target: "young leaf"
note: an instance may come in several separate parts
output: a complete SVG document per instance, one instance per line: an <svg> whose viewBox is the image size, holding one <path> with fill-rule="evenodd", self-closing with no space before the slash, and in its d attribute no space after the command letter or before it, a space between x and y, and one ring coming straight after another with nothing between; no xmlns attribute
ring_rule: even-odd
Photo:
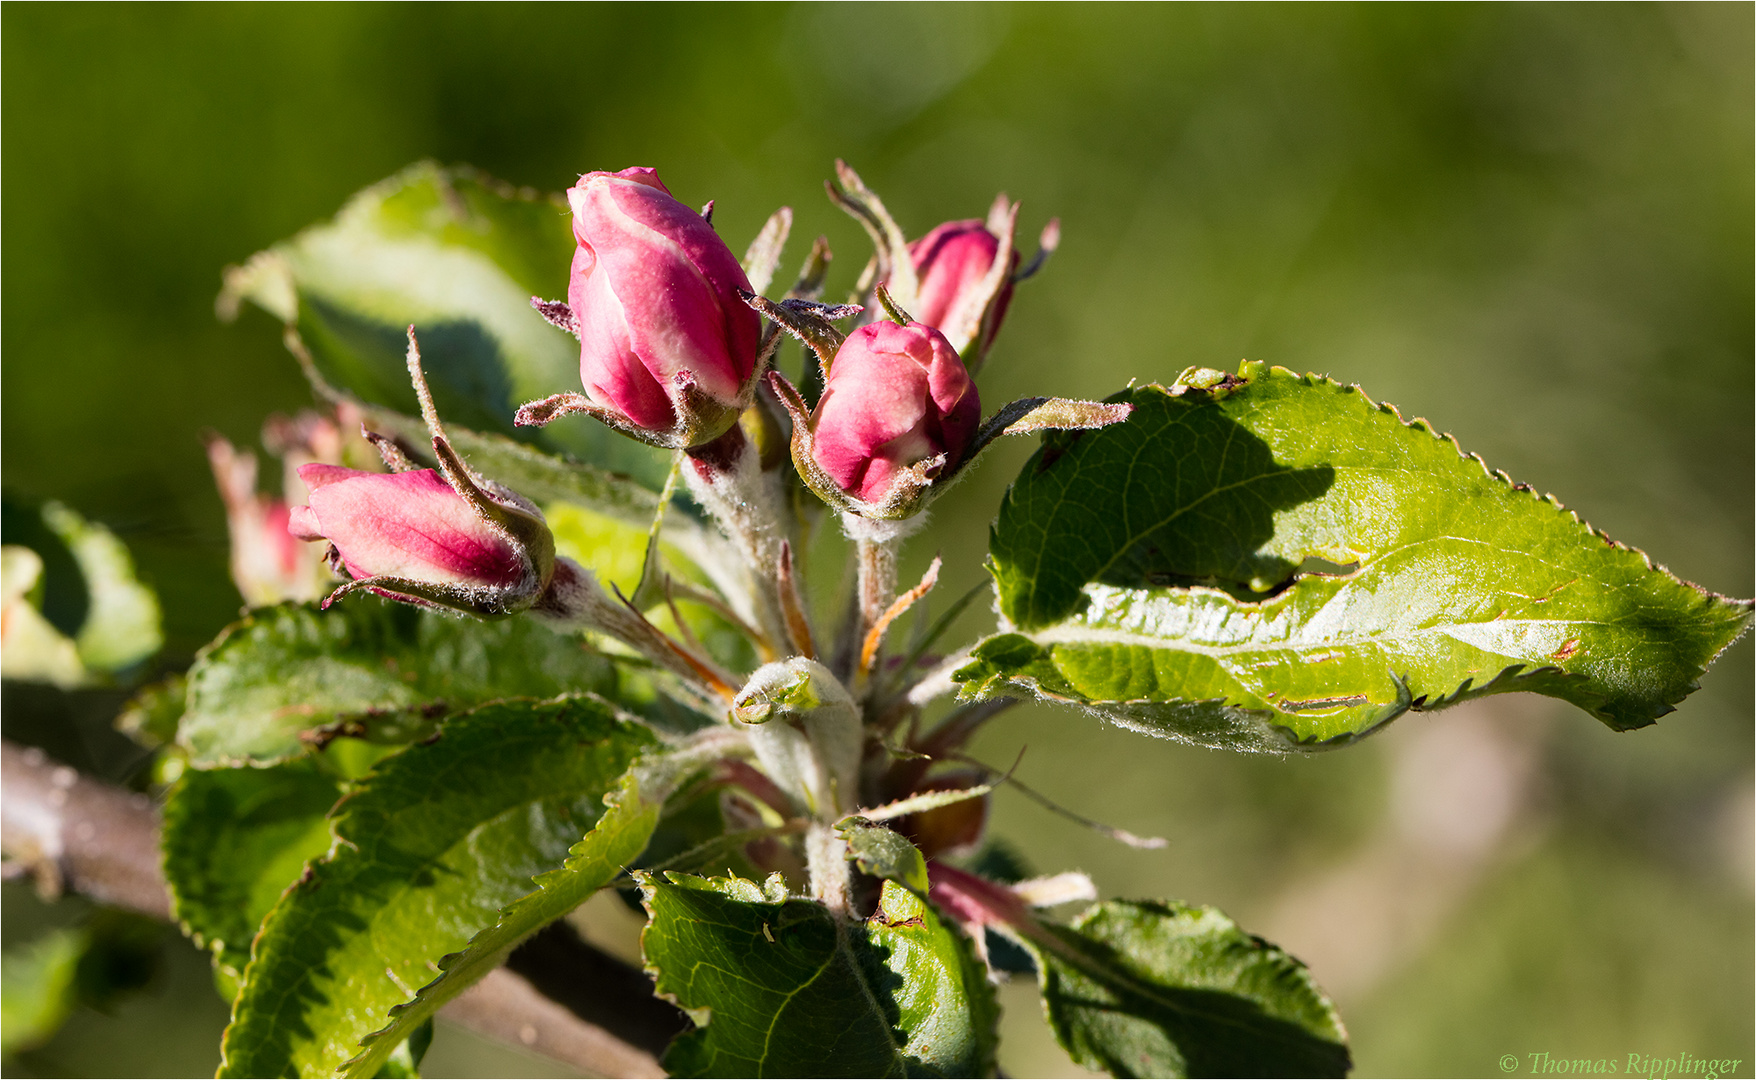
<svg viewBox="0 0 1756 1080"><path fill-rule="evenodd" d="M331 837L326 815L343 793L340 783L307 759L265 768L186 770L171 791L165 804L162 840L165 873L177 919L196 944L212 951L219 980L235 989L249 958L250 942L268 911L299 876L306 862L329 851Z"/></svg>
<svg viewBox="0 0 1756 1080"><path fill-rule="evenodd" d="M1111 901L1092 906L1070 927L1043 924L1028 945L1037 958L1045 1010L1057 1038L1079 1064L1119 1076L1343 1076L1352 1065L1340 1019L1301 963L1263 940L1245 932L1217 910L1143 901Z"/></svg>
<svg viewBox="0 0 1756 1080"><path fill-rule="evenodd" d="M1127 727L1211 746L1279 750L1350 741L1410 709L1432 709L1481 694L1527 689L1571 701L1617 730L1648 725L1690 692L1711 660L1749 625L1752 604L1708 593L1597 533L1559 505L1462 454L1454 442L1333 381L1247 362L1236 377L1198 369L1171 388L1147 385L1120 395L1136 407L1130 421L1098 431L1049 437L1012 486L992 533L993 568L1002 614L1014 630L981 643L957 677L974 696L1022 690L1092 708Z"/></svg>
<svg viewBox="0 0 1756 1080"><path fill-rule="evenodd" d="M322 611L311 605L286 604L253 612L223 632L199 657L189 673L186 709L177 736L195 767L282 761L303 751L300 735L346 719L360 719L370 738L375 716L417 709L429 717L514 695L545 696L581 691L608 691L616 677L608 660L587 651L581 643L521 617L492 622L456 618L363 596L352 596ZM385 715L377 723L407 719Z"/></svg>
<svg viewBox="0 0 1756 1080"><path fill-rule="evenodd" d="M442 416L462 426L512 436L514 412L521 403L578 387L578 346L566 333L548 324L530 305L532 296L551 298L565 293L575 246L564 201L500 183L467 168L445 168L426 161L357 193L332 221L311 227L229 271L219 307L229 313L247 298L296 328L323 378L372 404L409 412L413 402L403 358L410 323L419 331L428 377ZM664 456L584 419L551 426L532 436L541 444L656 481L663 476Z"/></svg>
<svg viewBox="0 0 1756 1080"><path fill-rule="evenodd" d="M650 922L643 938L648 968L656 972L657 990L691 1012L699 1027L672 1043L664 1065L675 1076L986 1076L993 1071L998 1009L982 965L974 959L966 940L921 899L892 882L886 881L877 913L862 925L842 926L817 902L790 898L777 876L764 887L743 879L641 875Z"/></svg>
<svg viewBox="0 0 1756 1080"><path fill-rule="evenodd" d="M518 701L491 704L447 722L437 737L385 759L334 812L334 846L271 911L257 939L222 1047L221 1076L332 1075L357 1055L361 1040L384 1026L392 1009L442 972L441 960L467 947L483 929L505 924L501 910L525 897L547 910L548 901L532 898L533 879L561 865L600 857L590 846L599 823L617 821L612 849L638 851L646 836L623 837L624 819L605 811L604 796L654 740L644 729L618 720L602 699L580 697L545 703ZM410 1032L399 1027L395 1039L380 1039L379 1063ZM591 872L613 875L615 864Z"/></svg>
<svg viewBox="0 0 1756 1080"><path fill-rule="evenodd" d="M856 862L861 871L872 876L894 881L920 894L925 894L929 887L927 864L920 851L910 840L899 833L862 817L850 816L837 823L837 831L846 843L849 858Z"/></svg>

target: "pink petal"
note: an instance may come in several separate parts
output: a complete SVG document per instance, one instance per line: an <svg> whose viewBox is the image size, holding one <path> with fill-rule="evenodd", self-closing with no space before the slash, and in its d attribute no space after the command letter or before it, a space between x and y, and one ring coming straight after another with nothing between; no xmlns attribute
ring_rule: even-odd
<svg viewBox="0 0 1756 1080"><path fill-rule="evenodd" d="M910 254L919 278L919 290L912 314L917 321L933 327L941 326L966 288L973 287L991 268L999 243L981 220L972 219L944 223L910 245Z"/></svg>
<svg viewBox="0 0 1756 1080"><path fill-rule="evenodd" d="M309 506L296 506L290 508L286 527L289 534L299 540L308 542L326 539L323 533L317 517Z"/></svg>
<svg viewBox="0 0 1756 1080"><path fill-rule="evenodd" d="M662 186L629 178L592 174L568 194L575 213L575 236L592 246L599 271L607 274L607 287L622 301L631 349L661 385L671 386L678 374L688 373L703 392L725 402L733 401L752 373L761 320L736 294L750 285L729 248L696 212L667 195Z"/></svg>
<svg viewBox="0 0 1756 1080"><path fill-rule="evenodd" d="M651 430L667 430L675 425L675 413L668 394L635 354L630 343L627 319L621 303L610 287L608 274L592 255L592 248L582 244L577 250L569 290L569 304L579 323L581 344L581 380L589 398L626 416L636 425Z"/></svg>
<svg viewBox="0 0 1756 1080"><path fill-rule="evenodd" d="M313 492L326 485L360 476L378 475L359 470L317 462L298 466L298 475L309 491Z"/></svg>
<svg viewBox="0 0 1756 1080"><path fill-rule="evenodd" d="M522 562L512 543L490 526L431 469L397 474L361 473L351 478L327 480L313 493L307 513L316 517L323 536L337 547L350 573L356 577L395 576L439 584L513 585L523 576ZM293 512L296 523L303 523L297 507Z"/></svg>

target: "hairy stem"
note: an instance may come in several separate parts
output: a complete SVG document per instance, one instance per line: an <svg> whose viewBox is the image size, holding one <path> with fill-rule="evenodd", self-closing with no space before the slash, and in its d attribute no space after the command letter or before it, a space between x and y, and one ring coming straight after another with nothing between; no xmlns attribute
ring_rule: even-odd
<svg viewBox="0 0 1756 1080"><path fill-rule="evenodd" d="M596 630L626 643L661 667L677 675L710 715L720 710L735 692L734 680L705 657L696 654L667 636L628 604L618 602L603 591L593 572L561 557L556 562L550 586L528 613L561 631Z"/></svg>
<svg viewBox="0 0 1756 1080"><path fill-rule="evenodd" d="M851 907L851 895L849 865L846 843L830 824L817 821L808 828L805 840L808 870L813 898L824 904L838 919L846 919Z"/></svg>
<svg viewBox="0 0 1756 1080"><path fill-rule="evenodd" d="M739 425L709 443L686 451L683 475L694 499L713 517L743 559L752 618L768 647L766 651L777 654L791 638L780 592L782 546L790 529L791 515L776 474L762 472L760 456Z"/></svg>
<svg viewBox="0 0 1756 1080"><path fill-rule="evenodd" d="M880 622L896 595L897 553L901 540L893 537L870 538L863 536L857 539L858 578L857 601L859 608L859 622L855 642L863 642Z"/></svg>

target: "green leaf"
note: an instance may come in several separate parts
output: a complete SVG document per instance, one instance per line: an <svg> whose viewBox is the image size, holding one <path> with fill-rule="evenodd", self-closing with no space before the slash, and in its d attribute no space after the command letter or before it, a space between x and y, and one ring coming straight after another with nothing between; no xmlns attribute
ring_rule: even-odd
<svg viewBox="0 0 1756 1080"><path fill-rule="evenodd" d="M878 911L864 923L843 927L820 903L788 897L777 875L764 886L737 878L639 875L650 921L642 939L649 969L656 970L657 990L689 1011L700 1027L674 1041L664 1064L676 1076L986 1076L993 1071L998 1009L984 970L964 939L919 898L891 881L885 884Z"/></svg>
<svg viewBox="0 0 1756 1080"><path fill-rule="evenodd" d="M0 671L6 678L51 683L66 689L109 682L104 676L123 672L156 653L163 642L160 607L155 592L138 580L128 548L107 528L89 521L59 502L48 502L20 522L29 538L43 550L12 543L0 550L0 602L7 626L5 655L0 660ZM46 592L51 588L48 559L65 579L64 592L78 594L77 616L59 626L41 610Z"/></svg>
<svg viewBox="0 0 1756 1080"><path fill-rule="evenodd" d="M300 875L307 861L327 853L332 839L326 815L342 794L342 785L309 758L267 768L186 770L171 790L164 808L162 842L165 874L173 900L175 917L197 945L211 950L219 980L233 995L249 958L250 943L267 913Z"/></svg>
<svg viewBox="0 0 1756 1080"><path fill-rule="evenodd" d="M363 1038L384 1027L391 1011L440 974L443 959L468 947L484 929L507 925L501 909L535 903L545 916L553 906L539 877L566 863L571 874L574 863L616 857L578 842L603 821L620 821L613 850L645 843L622 834L627 822L605 809L604 796L654 740L645 729L616 719L614 708L599 698L582 697L550 702L499 702L447 721L436 738L387 757L334 811L332 848L271 911L257 939L223 1044L222 1076L333 1075L354 1059ZM395 1038L379 1038L374 1069L425 1018L408 1010Z"/></svg>
<svg viewBox="0 0 1756 1080"><path fill-rule="evenodd" d="M643 535L659 507L659 494L633 477L586 463L569 461L499 434L477 432L459 424L447 424L445 431L455 450L477 471L539 503L565 502L588 508L619 522L638 528ZM430 436L423 421L392 409L365 406L365 423L374 430L396 438L426 464L437 462L430 450ZM689 519L672 520L673 538L697 544L713 542L706 531Z"/></svg>
<svg viewBox="0 0 1756 1080"><path fill-rule="evenodd" d="M10 1058L16 1052L44 1043L57 1032L77 1002L76 975L90 936L83 929L56 929L26 944L7 948L0 956L0 1055Z"/></svg>
<svg viewBox="0 0 1756 1080"><path fill-rule="evenodd" d="M352 596L323 611L312 605L286 604L253 612L227 629L203 651L189 673L186 708L177 737L196 767L281 761L303 752L301 734L346 721L360 721L350 733L372 737L375 725L401 736L424 735L430 726L410 724L500 698L611 690L616 674L607 659L587 651L578 639L560 635L525 617L486 622L427 611L370 597Z"/></svg>
<svg viewBox="0 0 1756 1080"><path fill-rule="evenodd" d="M229 272L219 308L228 314L247 298L297 329L323 378L373 404L413 413L414 400L404 364L405 330L413 323L420 338L424 365L442 417L480 431L535 438L540 444L659 482L666 463L663 455L582 417L561 421L535 433L513 429L513 413L523 402L578 388L579 345L531 309L531 297L565 297L575 245L564 200L503 184L470 170L422 162L356 194L332 221L311 227Z"/></svg>
<svg viewBox="0 0 1756 1080"><path fill-rule="evenodd" d="M113 673L132 666L156 653L163 642L160 607L155 593L137 579L131 555L121 541L106 527L90 522L60 503L48 502L42 508L43 521L68 546L84 577L90 600L89 612L75 639L81 661L89 668Z"/></svg>
<svg viewBox="0 0 1756 1080"><path fill-rule="evenodd" d="M1045 1010L1057 1038L1079 1064L1120 1076L1343 1076L1351 1066L1345 1032L1333 1008L1298 960L1238 927L1217 910L1145 901L1109 901L1089 908L1071 927L1042 925L1028 943L1037 958Z"/></svg>
<svg viewBox="0 0 1756 1080"><path fill-rule="evenodd" d="M862 817L850 816L837 823L837 831L847 845L848 857L856 862L862 872L872 876L894 881L924 895L929 886L927 865L919 849L904 836Z"/></svg>
<svg viewBox="0 0 1756 1080"><path fill-rule="evenodd" d="M1571 701L1617 730L1648 725L1688 694L1711 660L1749 626L1752 607L1681 581L1641 553L1608 540L1559 505L1462 454L1453 441L1333 381L1247 362L1236 377L1195 369L1172 388L1147 385L1118 396L1136 406L1130 421L1098 431L1049 436L1010 490L992 533L993 574L1008 632L982 643L957 677L972 696L1024 691L1090 708L1126 726L1204 745L1277 751L1350 741L1410 709L1429 710L1482 694L1527 689Z"/></svg>
<svg viewBox="0 0 1756 1080"><path fill-rule="evenodd" d="M561 867L535 877L536 890L506 907L492 924L475 936L464 950L439 960L442 973L418 992L413 999L390 1010L391 1024L363 1039L364 1051L347 1064L347 1076L372 1076L392 1049L413 1038L441 1006L500 965L519 942L590 898L643 852L659 821L663 800L644 797L633 773L628 774L614 794L604 798L609 807L589 833L569 850Z"/></svg>
<svg viewBox="0 0 1756 1080"><path fill-rule="evenodd" d="M125 705L113 724L115 729L147 747L155 748L175 741L178 725L184 712L186 696L186 676L182 673L175 673L141 689Z"/></svg>

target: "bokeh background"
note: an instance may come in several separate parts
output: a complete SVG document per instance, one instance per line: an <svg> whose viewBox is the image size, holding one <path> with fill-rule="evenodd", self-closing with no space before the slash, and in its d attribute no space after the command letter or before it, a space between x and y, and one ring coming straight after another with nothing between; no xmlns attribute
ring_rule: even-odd
<svg viewBox="0 0 1756 1080"><path fill-rule="evenodd" d="M198 440L204 427L251 444L264 414L311 402L269 316L214 319L221 269L335 211L350 193L420 158L472 163L511 182L559 191L584 170L654 164L684 201L717 200L716 225L737 249L782 202L841 252L832 286L846 287L866 257L864 238L824 200L820 184L838 155L855 164L915 236L943 219L981 215L998 189L1023 200L1026 232L1059 215L1065 242L1045 273L1022 288L982 382L991 403L1030 393L1105 395L1127 381L1256 358L1361 384L1695 582L1746 597L1752 590L1752 6L1640 6L354 5L7 5L0 12L4 482L10 498L58 498L119 531L166 602L169 663L183 662L239 610L225 570L224 520ZM1083 867L1108 895L1167 896L1215 904L1306 958L1343 1007L1361 1075L1495 1075L1501 1055L1627 1060L1629 1053L1753 1059L1752 648L1730 649L1696 695L1655 727L1619 736L1565 706L1521 694L1403 720L1362 747L1309 759L1241 758L1154 741L1051 709L1023 708L995 723L976 752L1003 764L1028 745L1019 777L1085 815L1171 841L1167 850L1136 854L1007 793L998 799L995 825L1041 872ZM3 1064L8 1075L183 1075L211 1071L225 1014L196 951L166 931L137 993L81 1011L55 1041ZM115 700L7 694L6 733L114 777L140 765L105 733ZM996 452L945 507L911 558L949 554L948 596L980 579L975 555L1005 484L1030 451L1021 442ZM1019 1076L1072 1073L1044 1029L1028 984L1005 987L1006 1071ZM541 1065L442 1030L428 1072L522 1075ZM76 900L50 907L7 885L6 941L88 915Z"/></svg>

